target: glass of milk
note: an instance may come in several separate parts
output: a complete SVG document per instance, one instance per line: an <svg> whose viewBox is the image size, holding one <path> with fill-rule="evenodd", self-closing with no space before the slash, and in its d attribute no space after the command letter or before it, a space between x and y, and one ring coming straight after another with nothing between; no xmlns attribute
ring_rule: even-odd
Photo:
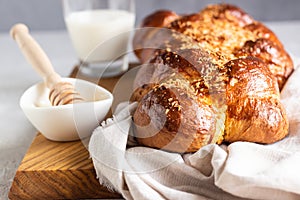
<svg viewBox="0 0 300 200"><path fill-rule="evenodd" d="M63 0L64 19L74 48L80 61L80 71L86 75L102 77L116 76L124 72L128 69L128 55L127 57L130 37L134 27L135 21L135 9L134 0Z"/></svg>

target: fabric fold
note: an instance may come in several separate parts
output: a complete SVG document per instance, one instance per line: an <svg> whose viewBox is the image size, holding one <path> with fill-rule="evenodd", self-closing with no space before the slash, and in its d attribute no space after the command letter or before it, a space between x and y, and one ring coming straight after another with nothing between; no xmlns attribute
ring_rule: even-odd
<svg viewBox="0 0 300 200"><path fill-rule="evenodd" d="M300 72L298 68L288 81L282 93L282 101L286 109L290 124L290 133L288 137L276 143L269 145L264 145L246 142L236 142L227 146L214 144L205 146L195 153L183 155L146 147L126 145L131 134L132 118L131 113L136 107L136 103L131 104L127 103L119 105L113 118L109 119L95 130L90 138L89 151L98 177L101 184L122 194L125 199L193 199L197 200L208 199L236 200L241 199L262 199L266 200L283 199L287 200L300 199L300 91L299 82Z"/></svg>

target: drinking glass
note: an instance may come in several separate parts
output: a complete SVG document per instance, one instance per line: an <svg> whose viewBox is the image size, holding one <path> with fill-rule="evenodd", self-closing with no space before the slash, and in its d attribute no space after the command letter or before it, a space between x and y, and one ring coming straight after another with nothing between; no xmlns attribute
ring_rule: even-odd
<svg viewBox="0 0 300 200"><path fill-rule="evenodd" d="M93 77L97 76L106 77L118 75L122 73L128 69L128 59L127 54L131 33L134 27L135 21L135 4L134 0L63 0L63 4L64 18L70 38L80 62L80 71L85 74Z"/></svg>

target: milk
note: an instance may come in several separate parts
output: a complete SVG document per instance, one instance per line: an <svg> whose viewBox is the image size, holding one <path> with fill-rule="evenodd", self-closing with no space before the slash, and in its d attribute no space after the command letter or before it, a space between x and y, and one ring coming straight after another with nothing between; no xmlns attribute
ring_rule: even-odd
<svg viewBox="0 0 300 200"><path fill-rule="evenodd" d="M128 40L130 36L130 31L133 29L135 20L135 15L127 11L119 10L100 9L98 10L94 10L80 11L69 14L65 19L68 30L74 47L77 54L82 61L90 63L103 62L109 62L116 59L124 54L127 50Z"/></svg>

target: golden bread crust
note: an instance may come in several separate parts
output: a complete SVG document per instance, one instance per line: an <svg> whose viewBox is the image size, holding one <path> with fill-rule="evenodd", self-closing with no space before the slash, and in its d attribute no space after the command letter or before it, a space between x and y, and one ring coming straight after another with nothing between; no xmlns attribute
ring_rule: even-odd
<svg viewBox="0 0 300 200"><path fill-rule="evenodd" d="M225 66L230 69L229 78L230 76L229 82L226 86L226 98L227 106L225 128L225 132L224 141L228 142L243 141L247 141L261 143L272 143L285 137L288 133L288 120L284 109L280 102L278 86L276 81L265 64L260 59L249 57L230 61Z"/></svg>
<svg viewBox="0 0 300 200"><path fill-rule="evenodd" d="M154 13L152 17L164 18L168 16L175 17L175 20L167 20L165 24L163 19L159 20L159 27L164 27L168 29L154 29L135 33L135 43L139 48L137 55L143 63L147 63L139 72L135 81L136 90L132 96L132 100L140 102L133 116L135 124L135 131L138 142L143 145L178 152L193 152L205 145L213 143L244 141L263 143L272 143L285 137L288 133L288 121L283 107L279 98L279 92L293 70L293 62L274 33L262 24L256 21L241 9L235 6L223 4L209 6L198 13L182 16L169 12L161 14ZM149 16L146 24L152 24ZM143 46L147 47L144 51Z"/></svg>

